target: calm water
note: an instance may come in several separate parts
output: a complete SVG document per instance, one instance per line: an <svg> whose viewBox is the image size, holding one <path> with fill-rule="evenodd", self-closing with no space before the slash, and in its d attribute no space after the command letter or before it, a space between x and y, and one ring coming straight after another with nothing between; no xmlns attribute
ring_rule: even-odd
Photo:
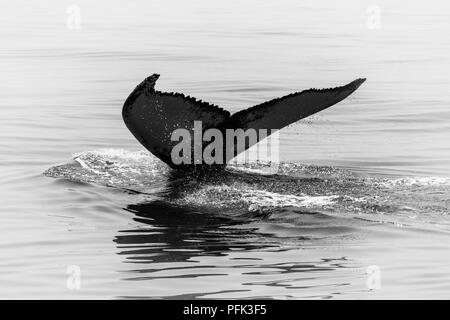
<svg viewBox="0 0 450 320"><path fill-rule="evenodd" d="M66 27L68 1L17 1L4 3L0 15L0 197L0 298L112 298L135 297L162 298L377 298L450 298L450 90L450 39L449 6L443 1L422 2L378 1L319 2L277 1L218 1L130 1L76 1L81 11L80 30ZM279 174L263 176L261 165L235 166L211 180L199 181L180 178L140 147L121 120L122 103L134 87L153 71L162 74L156 88L163 91L179 91L219 105L233 112L281 95L311 87L339 86L361 76L369 79L353 96L332 108L283 130ZM379 28L369 28L367 8L374 3L381 11ZM71 286L75 269L81 272L81 288ZM367 267L374 266L380 273L367 274ZM380 278L380 287L372 285Z"/></svg>

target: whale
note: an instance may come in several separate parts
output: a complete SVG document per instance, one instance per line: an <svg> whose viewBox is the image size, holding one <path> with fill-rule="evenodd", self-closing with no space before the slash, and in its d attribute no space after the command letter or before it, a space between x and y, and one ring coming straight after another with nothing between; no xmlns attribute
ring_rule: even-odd
<svg viewBox="0 0 450 320"><path fill-rule="evenodd" d="M237 112L233 114L217 105L175 92L162 92L155 89L155 84L161 75L154 73L142 81L130 94L125 101L122 110L122 117L126 126L137 140L149 151L171 168L186 171L223 170L231 159L267 137L274 132L332 106L345 99L361 86L365 82L366 78L359 78L343 86L323 89L309 89L276 98ZM179 142L173 136L176 130L185 129L195 141L196 123L201 123L201 135L213 129L224 135L230 130L255 130L257 139L246 139L245 144L238 147L233 139L231 145L233 149L231 153L226 150L228 143L223 145L223 151L220 155L222 161L212 163L204 161L197 161L178 163L174 160L173 151ZM193 154L199 148L203 151L207 147L208 143L202 140L191 145ZM265 134L259 133L266 129Z"/></svg>

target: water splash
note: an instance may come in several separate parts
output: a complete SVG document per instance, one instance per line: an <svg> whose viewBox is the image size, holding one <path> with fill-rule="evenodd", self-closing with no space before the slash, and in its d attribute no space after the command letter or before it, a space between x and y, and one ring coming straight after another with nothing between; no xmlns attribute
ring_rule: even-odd
<svg viewBox="0 0 450 320"><path fill-rule="evenodd" d="M223 212L236 214L253 213L273 213L282 208L296 208L303 212L319 212L332 214L381 215L417 221L432 221L434 216L447 216L450 211L450 179L437 177L398 177L388 178L357 174L348 170L325 166L315 166L292 163L279 163L277 175L257 174L259 169L263 170L267 163L253 163L232 165L227 170L207 179L197 179L190 177L174 178L169 168L148 152L117 149L102 149L75 154L72 162L50 168L44 174L51 177L67 179L73 181L98 184L120 189L132 190L139 193L149 194L164 193L164 200L174 205L209 210L219 209Z"/></svg>
<svg viewBox="0 0 450 320"><path fill-rule="evenodd" d="M44 172L44 175L51 177L68 179L72 181L98 184L121 189L131 190L142 193L151 193L158 189L163 188L168 168L156 158L147 152L141 151L132 152L121 149L100 149L93 151L88 151L74 154L72 162L52 167Z"/></svg>

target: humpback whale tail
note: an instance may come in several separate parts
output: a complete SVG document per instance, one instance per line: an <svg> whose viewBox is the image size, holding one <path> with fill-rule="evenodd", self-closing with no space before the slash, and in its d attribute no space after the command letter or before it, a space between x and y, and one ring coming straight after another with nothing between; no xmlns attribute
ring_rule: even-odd
<svg viewBox="0 0 450 320"><path fill-rule="evenodd" d="M227 111L215 105L178 93L170 93L157 91L154 87L160 75L154 74L147 78L135 88L126 100L123 107L122 114L125 124L140 143L153 154L173 168L185 168L192 169L199 166L204 167L218 167L223 168L230 159L265 137L258 136L256 141L245 143L245 147L238 150L234 145L233 156L221 155L223 160L218 166L203 162L183 163L177 163L173 160L172 150L179 143L173 139L173 133L178 129L186 129L195 142L195 122L201 121L201 136L209 129L216 129L223 134L228 129L254 129L258 132L262 129L271 130L280 129L293 123L327 108L343 100L356 90L366 80L362 78L353 81L344 86L326 89L310 89L294 93L268 101L238 112L232 115ZM201 151L206 147L203 140L200 144ZM195 153L196 146L192 145L192 149Z"/></svg>

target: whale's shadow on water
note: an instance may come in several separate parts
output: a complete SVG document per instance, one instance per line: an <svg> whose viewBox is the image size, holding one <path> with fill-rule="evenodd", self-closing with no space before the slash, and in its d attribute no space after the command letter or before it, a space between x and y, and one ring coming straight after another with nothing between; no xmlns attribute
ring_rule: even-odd
<svg viewBox="0 0 450 320"><path fill-rule="evenodd" d="M124 210L133 214L133 220L142 224L142 228L131 230L121 230L114 240L120 250L119 255L125 255L128 262L179 262L188 260L193 257L207 255L220 256L232 250L246 250L268 248L274 244L257 241L262 236L254 232L255 228L245 226L249 221L249 217L243 216L239 217L221 214L218 210L206 210L173 204L169 201L178 197L187 189L195 187L212 179L210 175L188 176L176 171L170 171L167 177L166 186L161 198L153 201L128 205ZM237 176L233 173L223 172L214 174L213 179L229 179Z"/></svg>
<svg viewBox="0 0 450 320"><path fill-rule="evenodd" d="M131 230L121 230L114 240L120 250L118 254L125 255L128 262L179 262L188 260L193 257L200 255L213 255L220 256L231 250L246 250L266 248L274 245L270 243L261 243L256 239L262 236L254 233L254 228L248 227L243 227L244 221L212 213L201 212L188 208L175 206L160 200L152 202L128 205L125 209L133 214L133 220L143 224L142 228Z"/></svg>
<svg viewBox="0 0 450 320"><path fill-rule="evenodd" d="M157 200L127 205L124 209L133 215L131 219L141 224L139 228L132 230L121 230L114 239L120 254L126 257L125 261L132 263L183 262L198 256L223 256L229 252L238 250L243 251L266 249L281 250L286 240L299 246L306 241L313 241L320 238L351 233L356 229L346 223L342 224L341 219L317 212L304 212L298 208L286 207L263 213L243 211L239 213L209 208L206 206L202 208L174 204L171 200L180 196L186 188L194 188L200 184L209 183L211 176L205 176L184 178L175 173L169 176L166 189L162 197ZM253 179L270 179L270 177L262 177L257 175L228 172L213 175L213 179L224 180L237 178L249 181Z"/></svg>

